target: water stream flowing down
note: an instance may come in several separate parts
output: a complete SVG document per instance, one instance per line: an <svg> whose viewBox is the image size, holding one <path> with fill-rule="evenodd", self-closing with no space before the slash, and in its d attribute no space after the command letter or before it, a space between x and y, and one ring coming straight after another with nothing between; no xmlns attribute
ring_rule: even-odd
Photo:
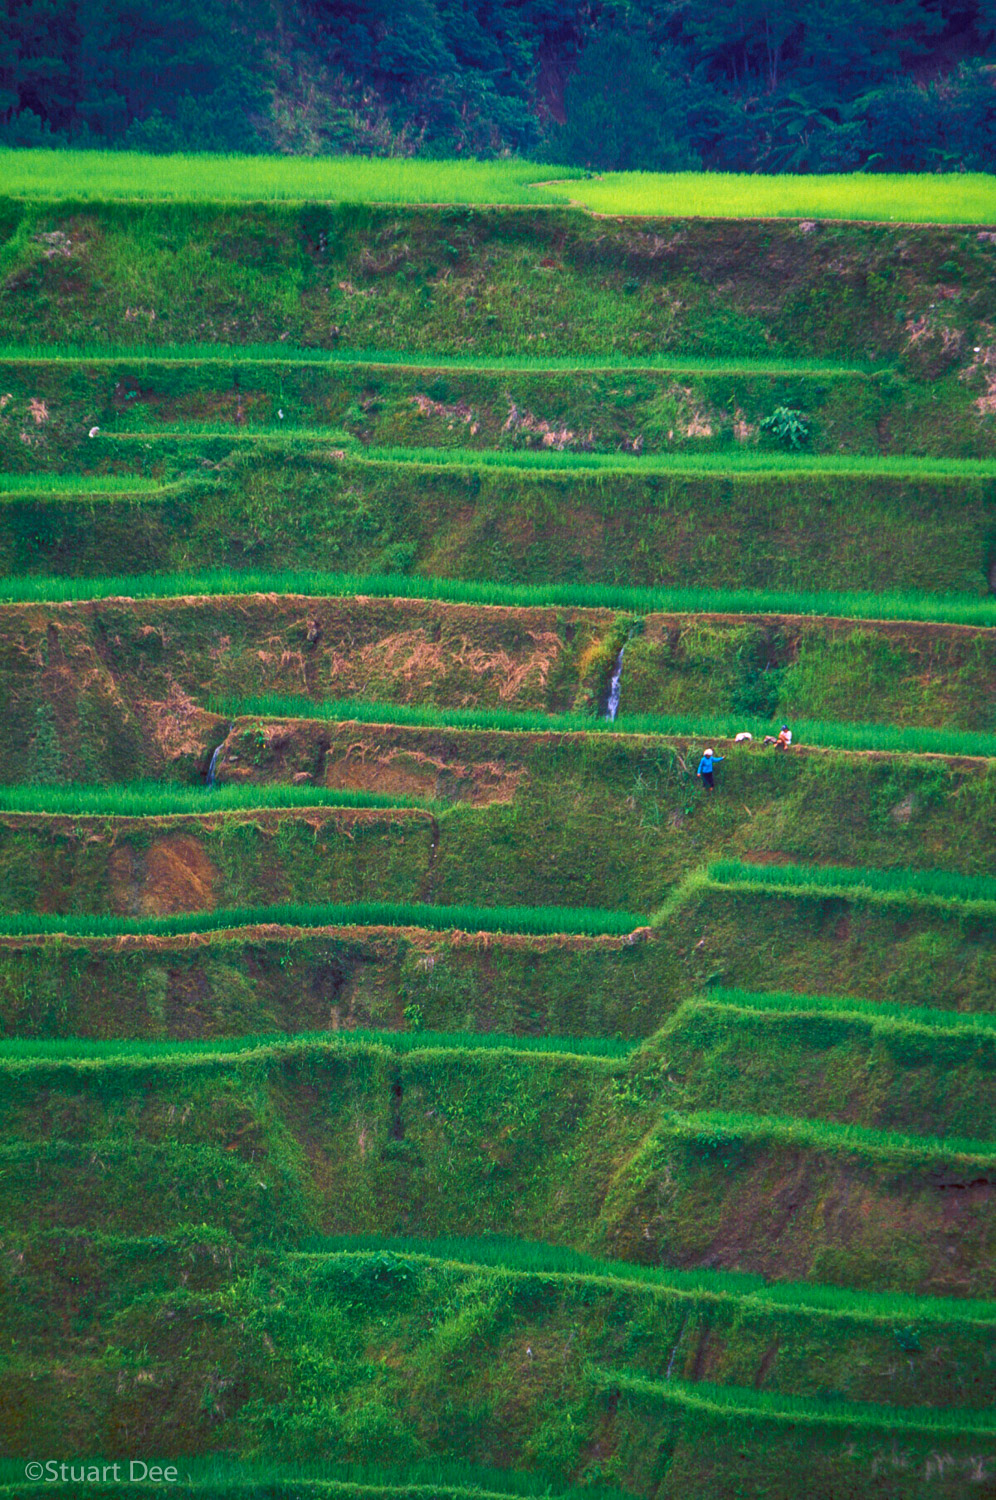
<svg viewBox="0 0 996 1500"><path fill-rule="evenodd" d="M213 786L216 781L216 767L225 743L223 739L215 748L211 756L206 776L206 786ZM230 725L228 733L231 734L234 725Z"/></svg>
<svg viewBox="0 0 996 1500"><path fill-rule="evenodd" d="M611 679L607 705L606 718L612 722L616 719L619 705L621 689L621 682L625 644L619 652Z"/></svg>

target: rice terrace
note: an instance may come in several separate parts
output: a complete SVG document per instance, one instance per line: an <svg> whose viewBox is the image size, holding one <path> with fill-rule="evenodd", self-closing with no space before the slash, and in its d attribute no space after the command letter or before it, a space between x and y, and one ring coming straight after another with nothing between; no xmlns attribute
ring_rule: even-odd
<svg viewBox="0 0 996 1500"><path fill-rule="evenodd" d="M996 1486L996 179L982 173L600 174L527 162L0 150L0 1268L0 1497L223 1494L234 1500L555 1500L961 1500Z"/></svg>

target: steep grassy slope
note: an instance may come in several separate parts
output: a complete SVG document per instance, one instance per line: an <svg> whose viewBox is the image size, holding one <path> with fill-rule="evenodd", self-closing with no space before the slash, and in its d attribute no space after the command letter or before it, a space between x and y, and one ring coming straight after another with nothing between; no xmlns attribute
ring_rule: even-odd
<svg viewBox="0 0 996 1500"><path fill-rule="evenodd" d="M990 241L971 228L832 224L814 233L795 223L594 220L572 212L325 205L229 207L118 204L9 205L0 312L7 344L103 344L115 348L189 342L267 343L483 354L656 354L673 351L723 359L771 355L883 362L899 356L932 376L956 364L971 366L976 334L994 315ZM976 363L973 378L984 389L983 367Z"/></svg>
<svg viewBox="0 0 996 1500"><path fill-rule="evenodd" d="M214 757L215 772L236 804L225 809L211 788L143 793L144 816L130 816L128 789L91 812L92 791L67 785L52 793L0 789L0 910L150 915L227 906L374 899L496 905L620 906L647 913L704 860L729 857L774 864L814 861L902 870L917 867L985 875L993 869L988 842L996 790L996 762L822 751L783 757L763 748L723 744L722 798L706 793L694 773L704 738L525 733L239 720ZM322 808L329 787L358 797L399 794L432 802L432 807L389 810ZM293 779L297 806L267 808L266 800ZM169 811L175 793L184 798L184 811ZM308 782L317 790L306 812Z"/></svg>
<svg viewBox="0 0 996 1500"><path fill-rule="evenodd" d="M620 647L634 624L632 615L574 609L482 609L417 600L250 597L109 601L75 605L0 605L0 681L11 712L0 719L0 743L6 780L129 780L145 774L200 779L228 724L205 711L205 703L267 692L320 699L362 697L392 702L559 711L602 708ZM644 631L627 644L621 712L711 714L873 721L992 732L996 725L993 630L791 617L685 616L646 617ZM319 774L327 725L285 761L289 773ZM249 758L262 767L272 761L278 742L270 731Z"/></svg>
<svg viewBox="0 0 996 1500"><path fill-rule="evenodd" d="M234 345L227 349L168 347L157 353L62 356L59 348L22 357L0 350L0 384L9 396L0 425L0 458L12 472L40 471L51 465L88 469L100 460L102 447L87 435L97 425L101 434L200 423L251 431L255 426L337 430L374 446L518 451L735 452L734 443L775 453L780 449L759 427L779 406L805 414L808 452L982 457L993 453L996 431L979 410L976 385L951 373L929 384L897 369L877 371L804 361L701 361L673 356L663 368L618 356L614 367L592 355L516 367L516 356L479 358L479 365L414 352L406 365L403 354L340 350L289 350L285 344L255 351Z"/></svg>
<svg viewBox="0 0 996 1500"><path fill-rule="evenodd" d="M594 1500L732 1500L733 1495L961 1500L996 1474L992 1371L996 890L993 859L996 316L989 230L856 224L599 220L571 210L7 201L0 209L0 743L0 1300L8 1342L0 1373L0 1496L38 1495L22 1461L48 1452L183 1459L174 1494L366 1500L578 1495ZM709 743L724 755L712 792L695 775ZM798 438L790 451L761 424L778 409ZM759 743L786 718L796 731L788 754Z"/></svg>
<svg viewBox="0 0 996 1500"><path fill-rule="evenodd" d="M309 567L358 572L402 571L512 583L589 581L619 586L925 591L985 595L996 521L996 481L991 474L845 474L831 471L657 474L640 467L605 475L587 468L495 470L488 466L350 458L315 441L305 453L273 437L256 452L225 456L221 439L217 477L150 496L10 496L0 504L0 562L17 573L68 571L83 577L124 571L151 572L212 566ZM121 450L128 460L158 467L160 443L138 440ZM191 463L189 442L176 465Z"/></svg>

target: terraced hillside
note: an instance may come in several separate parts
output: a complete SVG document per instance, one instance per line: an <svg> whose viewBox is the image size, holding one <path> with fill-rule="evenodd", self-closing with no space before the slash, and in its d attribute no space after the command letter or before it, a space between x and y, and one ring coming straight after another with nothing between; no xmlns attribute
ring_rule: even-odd
<svg viewBox="0 0 996 1500"><path fill-rule="evenodd" d="M995 1481L996 869L996 334L991 227L598 219L568 209L8 202L0 210L0 756L0 1301L0 1494L14 1500L52 1490L24 1462L55 1454L88 1469L79 1494L128 1491L100 1466L137 1459L177 1470L142 1493L448 1497L452 1495L914 1500L988 1493ZM724 757L711 792L695 775L707 745ZM784 721L795 731L787 752L763 745Z"/></svg>

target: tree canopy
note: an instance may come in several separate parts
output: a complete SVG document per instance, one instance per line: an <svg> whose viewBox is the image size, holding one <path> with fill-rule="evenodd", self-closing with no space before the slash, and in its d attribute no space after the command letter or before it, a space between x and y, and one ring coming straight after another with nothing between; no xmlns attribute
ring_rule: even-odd
<svg viewBox="0 0 996 1500"><path fill-rule="evenodd" d="M707 8L692 0L224 0L0 0L0 140L7 144L121 145L153 150L334 151L440 155L521 153L593 167L665 169L695 165L742 170L990 169L994 164L996 0L724 0Z"/></svg>

